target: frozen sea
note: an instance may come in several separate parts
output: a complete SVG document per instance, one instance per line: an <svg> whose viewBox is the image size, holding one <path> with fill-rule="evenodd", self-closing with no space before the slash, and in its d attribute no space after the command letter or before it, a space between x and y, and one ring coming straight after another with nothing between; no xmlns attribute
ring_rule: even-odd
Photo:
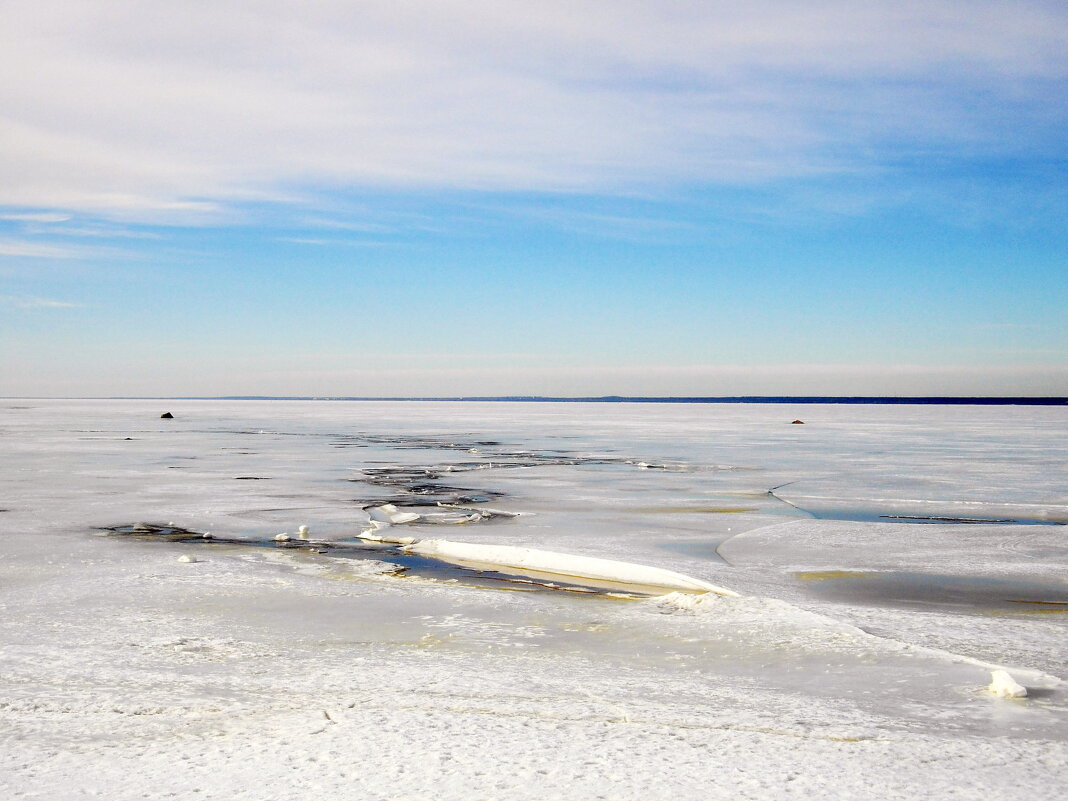
<svg viewBox="0 0 1068 801"><path fill-rule="evenodd" d="M461 799L770 799L823 797L861 799L1033 799L1056 797L1068 782L1068 409L1061 407L231 401L1 400L0 410L0 791L2 798ZM387 503L430 516L402 527L407 536L528 547L667 568L737 591L741 597L610 593L457 568L353 539L368 526L368 508ZM985 690L999 668L1029 690L1026 698L998 698ZM457 524L456 507L506 511Z"/></svg>

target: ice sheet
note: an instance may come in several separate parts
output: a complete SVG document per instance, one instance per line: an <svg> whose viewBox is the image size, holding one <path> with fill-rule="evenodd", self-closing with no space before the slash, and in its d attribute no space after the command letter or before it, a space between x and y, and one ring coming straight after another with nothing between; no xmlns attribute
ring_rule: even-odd
<svg viewBox="0 0 1068 801"><path fill-rule="evenodd" d="M893 522L878 515L966 506L972 516L1065 520L1068 414L1060 408L311 403L286 402L4 401L0 404L0 605L3 609L0 663L0 776L9 797L107 797L230 796L237 798L699 797L778 798L831 792L842 798L1046 798L1068 779L1066 618L1062 608L1068 526ZM676 571L743 592L744 598L629 600L398 568L385 552L343 559L338 548L368 524L367 507L390 502L427 512L438 502L524 514L486 517L449 529L449 538L617 559ZM228 541L195 546L108 535L101 527L172 523ZM887 597L914 585L897 575L980 588L957 604ZM983 605L983 594L1000 580L1046 592L1021 608ZM998 698L986 690L998 668L1028 689L1027 698ZM322 547L254 544L285 532L296 542L301 524ZM442 527L412 523L404 533L440 537ZM829 509L858 520L820 519ZM850 585L878 573L863 593Z"/></svg>

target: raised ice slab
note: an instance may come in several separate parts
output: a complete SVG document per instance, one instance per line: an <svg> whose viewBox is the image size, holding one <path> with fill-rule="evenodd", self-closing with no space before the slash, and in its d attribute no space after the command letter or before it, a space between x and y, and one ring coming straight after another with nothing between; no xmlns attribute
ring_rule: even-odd
<svg viewBox="0 0 1068 801"><path fill-rule="evenodd" d="M735 592L674 571L632 563L514 546L477 544L435 539L418 541L404 546L404 551L476 569L486 569L536 578L607 588L654 594L676 591L691 593L714 593L725 596L738 597Z"/></svg>

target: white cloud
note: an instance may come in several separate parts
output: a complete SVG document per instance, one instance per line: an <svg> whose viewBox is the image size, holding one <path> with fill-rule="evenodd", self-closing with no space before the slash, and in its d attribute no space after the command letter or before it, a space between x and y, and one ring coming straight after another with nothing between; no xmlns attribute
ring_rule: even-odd
<svg viewBox="0 0 1068 801"><path fill-rule="evenodd" d="M50 259L71 259L78 258L84 254L82 250L75 248L68 248L24 240L0 240L0 256L20 257Z"/></svg>
<svg viewBox="0 0 1068 801"><path fill-rule="evenodd" d="M32 296L24 296L0 295L0 304L26 309L48 308L52 309L65 308L80 308L82 304L59 300Z"/></svg>
<svg viewBox="0 0 1068 801"><path fill-rule="evenodd" d="M47 227L35 226L29 226L24 230L29 234L43 234L49 236L61 236L75 238L158 240L163 238L160 234L150 231L119 227L112 225L71 226L51 226Z"/></svg>
<svg viewBox="0 0 1068 801"><path fill-rule="evenodd" d="M497 189L614 190L667 181L748 180L869 167L881 141L906 140L916 148L1036 149L1062 118L1045 95L1050 82L1064 81L1068 24L1061 3L936 0L875 5L850 2L603 2L448 0L418 3L267 0L253 4L201 0L79 3L37 0L5 3L0 17L0 164L0 205L82 210L129 219L195 220L218 215L229 202L254 199L292 199L293 187L432 186Z"/></svg>
<svg viewBox="0 0 1068 801"><path fill-rule="evenodd" d="M0 214L0 220L24 222L47 224L65 222L71 220L72 216L68 214L35 212L33 213L16 213Z"/></svg>
<svg viewBox="0 0 1068 801"><path fill-rule="evenodd" d="M397 243L392 243L373 240L346 240L304 237L278 237L275 241L291 244L304 245L319 247L380 247L394 245Z"/></svg>
<svg viewBox="0 0 1068 801"><path fill-rule="evenodd" d="M384 224L365 222L357 222L318 217L310 217L303 220L304 224L314 228L321 228L331 230L351 231L363 233L391 233L394 229Z"/></svg>
<svg viewBox="0 0 1068 801"><path fill-rule="evenodd" d="M28 239L9 239L0 239L0 257L4 257L51 260L116 259L129 259L133 253L116 247L81 244L60 245ZM46 233L53 234L57 232L49 231Z"/></svg>

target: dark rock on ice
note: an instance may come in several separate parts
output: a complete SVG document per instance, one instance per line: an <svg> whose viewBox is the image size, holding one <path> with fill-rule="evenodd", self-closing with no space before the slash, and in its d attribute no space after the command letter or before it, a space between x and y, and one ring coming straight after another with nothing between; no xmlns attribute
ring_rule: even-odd
<svg viewBox="0 0 1068 801"><path fill-rule="evenodd" d="M161 419L173 419L173 415L169 412L166 412L160 415Z"/></svg>
<svg viewBox="0 0 1068 801"><path fill-rule="evenodd" d="M804 424L804 421L803 421L799 419L794 419L796 420L792 421L792 424Z"/></svg>

